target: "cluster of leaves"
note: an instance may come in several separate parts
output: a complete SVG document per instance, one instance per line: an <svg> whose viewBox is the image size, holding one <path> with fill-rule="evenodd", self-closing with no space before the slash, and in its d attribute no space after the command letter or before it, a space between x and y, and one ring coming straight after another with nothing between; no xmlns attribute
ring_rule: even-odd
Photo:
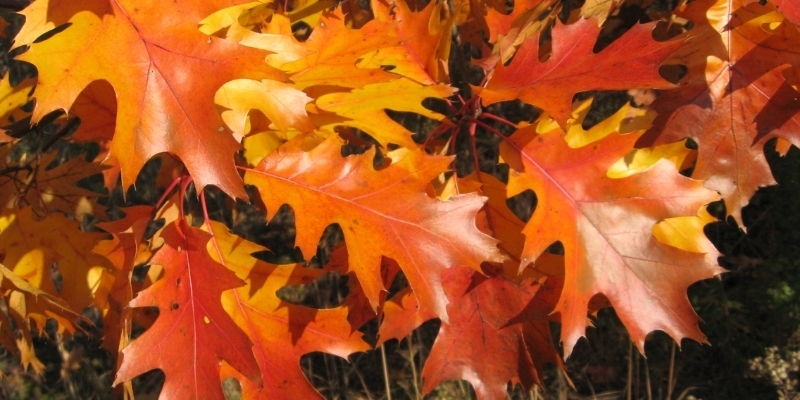
<svg viewBox="0 0 800 400"><path fill-rule="evenodd" d="M800 26L800 7L787 0L695 0L645 23L621 24L616 15L647 8L648 1L589 1L573 10L556 0L419 2L402 0L247 2L234 0L118 1L37 0L22 11L25 20L9 54L39 71L34 79L1 81L4 135L0 137L0 289L7 312L0 314L0 344L19 353L23 365L41 371L31 336L52 319L61 335L75 334L87 306L97 308L102 318L102 346L117 357L116 386L132 396L131 379L155 368L166 374L161 398L221 398L223 379L236 378L246 398L319 397L300 370L299 357L317 351L345 357L407 334L427 320L441 319L441 328L422 372L424 394L450 378L469 380L480 398L504 398L508 383L528 389L541 381L545 363L564 367L549 326L559 322L563 356L568 357L599 309L612 306L640 351L650 331L706 342L685 292L691 284L723 272L702 227L714 220L705 205L723 199L727 213L741 224L741 210L759 187L775 183L763 153L764 142L777 137L782 150L800 144ZM345 239L320 269L301 263L271 264L253 256L268 249L233 233L235 199L250 200L267 213L289 204L295 215L296 245L306 260L316 254L322 232L335 223ZM293 304L278 296L281 289L311 282L330 272L348 276L349 293L342 304L325 310ZM156 201L107 211L106 194L86 189L85 179L101 173L106 193L127 191L153 157L162 161L150 186L164 189ZM588 122L594 91L634 90L648 100L628 103L596 125ZM57 162L56 142L93 143L99 155ZM507 101L522 101L543 111L528 121L497 112ZM228 212L227 224L208 217L213 186L229 197L213 196ZM396 121L398 113L426 118L428 130L413 132ZM510 206L530 192L535 200L532 215L521 218ZM478 153L477 139L490 136L500 145L494 160ZM378 318L378 343L368 343L359 329ZM409 285L389 298L387 291L401 273ZM358 154L342 156L346 143Z"/></svg>

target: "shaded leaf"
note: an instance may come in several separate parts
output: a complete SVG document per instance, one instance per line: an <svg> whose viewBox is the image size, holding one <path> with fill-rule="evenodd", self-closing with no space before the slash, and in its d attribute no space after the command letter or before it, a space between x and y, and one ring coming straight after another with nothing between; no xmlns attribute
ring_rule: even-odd
<svg viewBox="0 0 800 400"><path fill-rule="evenodd" d="M251 348L253 344L223 309L221 299L222 292L242 285L242 281L229 270L212 259L205 248L211 235L190 226L182 219L165 227L162 235L165 241L164 245L153 257L150 263L162 265L165 275L131 301L130 307L159 307L160 314L154 325L122 350L122 363L117 373L114 384L125 382L150 370L158 368L164 372L166 379L159 398L223 398L220 376L220 361L225 360L252 380L259 382L260 376ZM165 357L164 354L181 354L177 357Z"/></svg>
<svg viewBox="0 0 800 400"><path fill-rule="evenodd" d="M763 152L763 145L774 136L785 139L796 145L800 144L800 93L787 82L787 74L792 66L800 64L800 34L796 26L782 22L782 16L768 7L753 4L743 7L742 0L729 1L705 0L691 3L683 8L680 14L695 24L693 31L700 35L674 57L676 62L686 65L688 72L680 88L668 91L651 105L659 114L639 146L670 143L690 137L699 145L699 153L693 177L704 180L707 188L720 192L725 198L726 209L742 226L741 211L759 187L775 184Z"/></svg>
<svg viewBox="0 0 800 400"><path fill-rule="evenodd" d="M552 56L545 62L539 62L539 37L528 38L517 51L509 66L498 64L485 88L475 88L485 105L517 99L544 109L564 128L571 113L572 96L579 92L594 90L617 90L635 88L669 88L674 86L658 74L658 66L671 54L683 45L682 41L656 42L650 35L655 23L634 25L628 32L598 53L593 52L594 44L601 30L593 19L583 19L568 26L557 22L552 31L553 41Z"/></svg>
<svg viewBox="0 0 800 400"><path fill-rule="evenodd" d="M620 179L610 179L606 171L629 150L641 132L624 135L612 134L594 144L577 149L569 149L560 129L544 134L537 134L534 125L519 130L500 146L502 157L512 168L509 177L509 194L514 195L531 188L538 197L537 207L524 229L526 243L521 257L523 266L540 255L555 241L563 243L565 254L564 289L555 311L560 313L563 326L561 339L567 356L575 343L584 334L589 303L595 295L602 294L609 300L640 350L648 333L657 329L664 331L678 341L686 336L704 343L705 338L697 326L699 320L687 298L686 290L690 284L723 272L716 264L717 251L701 254L685 252L657 241L651 232L655 224L666 218L695 215L702 206L718 198L714 193L703 188L702 183L679 175L674 165L661 161L640 173Z"/></svg>
<svg viewBox="0 0 800 400"><path fill-rule="evenodd" d="M444 293L440 281L441 272L452 265L465 265L478 269L482 261L502 261L493 239L479 232L474 223L475 215L484 202L478 195L456 196L445 202L428 197L425 191L428 182L448 168L449 159L401 149L389 153L392 164L380 171L375 171L372 162L374 150L346 158L340 156L341 139L331 137L310 152L301 151L301 141L295 139L271 154L256 169L245 172L245 181L259 188L260 196L267 208L275 210L283 203L291 204L296 214L297 234L296 243L305 254L315 254L319 236L330 223L339 223L349 249L358 249L350 252L350 270L355 273L374 309L379 305L379 292L386 290L378 270L383 255L397 261L421 303L432 309L442 318L446 317Z"/></svg>
<svg viewBox="0 0 800 400"><path fill-rule="evenodd" d="M223 377L232 376L241 382L244 398L322 398L305 377L300 367L300 357L316 350L346 358L354 352L369 350L369 345L363 341L362 334L351 327L347 320L347 309L343 307L321 310L285 303L277 297L277 290L287 285L309 283L326 271L303 268L300 264L279 266L256 260L251 254L265 249L232 234L220 223L213 221L209 225L214 234L208 245L208 252L248 283L244 287L223 293L223 305L236 323L252 340L254 354L261 371L262 387L258 380L249 379L229 367L223 367Z"/></svg>
<svg viewBox="0 0 800 400"><path fill-rule="evenodd" d="M519 285L512 284L500 276L486 276L462 267L454 267L445 272L443 278L450 303L447 308L452 320L442 324L430 354L422 370L423 394L428 394L440 383L453 379L463 379L471 383L479 399L505 398L507 384L521 384L526 392L536 383L541 384L544 364L551 363L563 368L560 358L554 347L547 318L557 297L547 294L548 285L526 280Z"/></svg>

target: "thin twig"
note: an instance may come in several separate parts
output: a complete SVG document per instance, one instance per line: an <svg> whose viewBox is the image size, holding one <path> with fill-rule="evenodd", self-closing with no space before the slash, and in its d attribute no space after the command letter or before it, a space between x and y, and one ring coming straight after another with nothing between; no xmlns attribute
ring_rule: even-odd
<svg viewBox="0 0 800 400"><path fill-rule="evenodd" d="M504 118L498 116L491 113L485 112L484 112L479 116L489 118L505 124L514 128L518 128L518 125Z"/></svg>
<svg viewBox="0 0 800 400"><path fill-rule="evenodd" d="M666 400L672 400L672 397L675 384L675 378L674 371L675 365L676 349L677 345L673 340L672 342L670 360L668 375L668 384Z"/></svg>
<svg viewBox="0 0 800 400"><path fill-rule="evenodd" d="M415 395L415 399L420 400L420 393L418 385L418 379L417 372L415 364L415 352L413 349L412 334L409 334L406 338L408 347L409 355L409 360L412 372L412 381Z"/></svg>
<svg viewBox="0 0 800 400"><path fill-rule="evenodd" d="M368 400L373 400L373 398L371 392L370 392L363 376L357 367L357 363L354 361L351 365L359 380L363 388Z"/></svg>
<svg viewBox="0 0 800 400"><path fill-rule="evenodd" d="M384 346L383 343L380 347L382 360L384 380L385 384L387 400L392 400L391 392L391 388L389 378L387 360Z"/></svg>

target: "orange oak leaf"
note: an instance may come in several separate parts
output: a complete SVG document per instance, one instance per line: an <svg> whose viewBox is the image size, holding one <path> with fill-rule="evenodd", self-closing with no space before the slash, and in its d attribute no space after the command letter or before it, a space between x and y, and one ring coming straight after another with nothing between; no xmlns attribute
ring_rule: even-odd
<svg viewBox="0 0 800 400"><path fill-rule="evenodd" d="M32 367L37 374L42 374L45 369L44 364L38 359L33 351L33 340L31 332L32 327L43 332L47 318L53 318L58 324L59 332L75 332L77 327L75 324L81 317L57 296L51 295L32 285L0 263L0 288L7 305L7 313L0 313L0 342L7 350L19 353L24 368ZM10 320L13 320L20 334L18 338L10 328ZM36 322L32 326L31 321Z"/></svg>
<svg viewBox="0 0 800 400"><path fill-rule="evenodd" d="M417 13L412 12L405 0L395 1L372 1L372 9L376 19L383 21L397 20L397 34L402 43L396 47L385 46L366 56L359 62L359 66L369 65L373 66L388 65L393 66L392 72L426 85L448 82L448 73L446 65L450 52L452 26L454 21L453 17L442 18L443 8L447 6L442 3L430 3Z"/></svg>
<svg viewBox="0 0 800 400"><path fill-rule="evenodd" d="M377 346L393 339L401 340L406 337L425 322L437 317L432 311L419 305L413 292L408 288L404 288L386 301L382 308L383 317L379 328ZM507 281L515 284L527 280L544 281L543 277L547 276L548 290L552 290L551 295L557 297L551 300L551 308L555 303L562 287L564 270L563 263L563 256L548 253L544 253L535 263L534 268L528 268L515 280L509 279L505 262L502 267L502 271L495 267L494 274L502 273ZM594 311L607 305L599 303L596 305L590 304L590 311ZM551 315L548 320L559 322L555 315ZM515 266L519 266L519 260L517 262Z"/></svg>
<svg viewBox="0 0 800 400"><path fill-rule="evenodd" d="M552 24L555 15L550 13L555 0L528 0L524 3L516 3L514 11L509 15L493 22L498 25L492 29L495 31L494 40L490 36L490 43L495 44L490 48L483 43L483 58L474 62L486 71L492 71L500 61L506 65L516 51L529 37L537 35Z"/></svg>
<svg viewBox="0 0 800 400"><path fill-rule="evenodd" d="M236 80L225 85L217 94L217 103L231 110L223 112L223 118L237 136L263 133L247 128L255 124L248 112L253 109L261 110L280 133L272 133L262 136L263 151L249 152L248 160L260 157L272 150L282 137L296 135L294 131L287 135L288 127L306 133L315 128L324 136L347 127L360 129L370 135L382 145L396 144L406 147L415 147L410 131L390 118L385 110L413 112L439 121L446 117L421 106L424 99L431 98L447 98L456 90L444 85L432 85L439 77L441 51L449 50L449 28L429 28L430 23L439 22L439 6L428 7L421 17L412 13L402 4L388 10L382 2L377 17L357 29L348 28L341 8L324 14L308 40L301 44L303 56L287 59L284 53L268 56L267 62L290 74L292 84ZM218 26L236 25L233 21L208 24L209 32ZM272 44L273 35L256 37ZM250 45L259 46L251 40ZM314 98L314 103L305 105Z"/></svg>
<svg viewBox="0 0 800 400"><path fill-rule="evenodd" d="M279 289L288 285L308 284L328 271L304 268L301 264L278 266L257 260L250 255L266 249L234 235L221 223L212 220L206 227L214 233L207 246L208 252L248 283L244 287L223 293L223 305L234 321L254 342L253 353L261 370L262 388L260 382L249 379L228 366L223 367L222 377L234 377L240 382L244 397L256 399L295 398L321 398L303 374L300 365L300 357L316 350L346 358L354 352L365 351L371 347L362 339L362 334L351 327L347 319L347 309L342 307L320 310L283 302L276 294Z"/></svg>
<svg viewBox="0 0 800 400"><path fill-rule="evenodd" d="M376 318L381 318L384 311L384 307L387 303L388 291L382 291L379 296L377 313L373 308L369 300L364 293L362 286L353 272L348 272L348 259L347 248L345 244L341 243L331 254L329 261L323 268L327 271L333 272L348 276L347 284L348 290L348 294L343 303L342 306L347 308L347 318L351 325L355 329L359 329L368 322ZM380 271L381 277L384 287L390 288L400 270L397 262L384 256L381 260Z"/></svg>
<svg viewBox="0 0 800 400"><path fill-rule="evenodd" d="M368 84L388 81L397 78L396 74L385 71L377 66L366 68L356 68L359 59L369 52L399 44L400 40L396 35L394 23L372 20L359 29L351 29L345 26L345 18L341 10L337 9L330 13L324 13L318 25L304 44L307 56L287 62L282 59L278 60L268 57L267 61L272 65L278 67L287 72L297 88L302 89L312 86L327 85L355 88Z"/></svg>
<svg viewBox="0 0 800 400"><path fill-rule="evenodd" d="M117 113L117 101L114 89L107 81L94 81L85 88L75 100L70 110L70 114L79 117L81 122L77 130L70 136L71 140L82 142L105 142L113 140Z"/></svg>
<svg viewBox="0 0 800 400"><path fill-rule="evenodd" d="M725 199L727 212L742 225L741 210L759 187L776 184L762 150L765 142L777 136L800 146L800 93L786 80L792 66L800 65L800 33L795 25L784 23L782 16L770 7L753 4L743 7L742 0L729 1L705 0L691 3L681 10L680 15L692 21L699 36L688 46L675 55L675 61L689 68L680 88L668 91L651 105L658 113L653 126L637 146L676 142L690 136L698 145L699 153L693 177L706 181L706 187L721 193Z"/></svg>
<svg viewBox="0 0 800 400"><path fill-rule="evenodd" d="M448 298L451 302L447 307L452 321L442 324L429 356L422 370L423 394L428 394L443 381L454 379L463 379L471 383L479 399L496 399L506 397L508 383L521 385L527 391L536 383L541 384L544 364L551 363L563 368L561 360L553 344L547 317L557 298L557 292L550 286L529 280L516 285L504 279L501 274L488 277L464 267L454 267L445 272L443 278Z"/></svg>
<svg viewBox="0 0 800 400"><path fill-rule="evenodd" d="M484 39L493 44L497 42L500 37L507 35L513 24L519 17L534 9L538 9L541 4L545 3L552 4L554 0L527 0L515 3L512 11L508 13L505 1L495 0L458 0L456 4L456 23L460 28L461 41L471 43L478 48L484 47Z"/></svg>
<svg viewBox="0 0 800 400"><path fill-rule="evenodd" d="M482 172L476 176L474 172L467 177L455 179L451 177L436 193L439 198L448 198L458 193L477 193L488 198L488 199L480 213L477 225L484 232L498 239L498 248L509 258L503 262L504 276L510 280L514 280L518 277L520 268L520 257L524 244L525 238L521 232L525 224L509 208L506 202L508 197L505 184L494 177Z"/></svg>
<svg viewBox="0 0 800 400"><path fill-rule="evenodd" d="M379 327L377 347L388 341L394 339L401 340L406 337L415 329L427 321L437 317L435 313L428 309L420 306L412 290L408 287L398 292L390 299L386 301L383 310L383 319Z"/></svg>
<svg viewBox="0 0 800 400"><path fill-rule="evenodd" d="M80 231L81 223L57 213L50 213L41 219L35 215L33 208L26 207L21 209L7 209L0 213L0 261L18 276L44 292L61 299L74 312L79 313L89 306L105 300L95 297L98 287L102 285L103 273L112 269L108 260L92 251L104 235L100 233L86 232ZM61 278L59 288L54 283L54 264Z"/></svg>
<svg viewBox="0 0 800 400"><path fill-rule="evenodd" d="M577 92L596 90L618 90L634 88L670 88L675 86L659 75L658 66L670 55L683 45L683 41L656 42L650 34L656 23L635 25L621 37L597 54L592 51L600 30L595 20L583 19L571 25L563 25L558 21L552 31L553 40L551 57L545 62L539 62L539 36L529 37L517 51L508 67L498 62L485 88L475 88L485 105L516 99L540 107L552 115L561 126L565 127L570 116L572 99Z"/></svg>
<svg viewBox="0 0 800 400"><path fill-rule="evenodd" d="M237 2L233 0L216 0L199 2L184 0L170 2L93 0L89 1L45 0L35 2L23 12L28 22L18 38L20 44L31 46L19 59L32 63L38 67L37 102L32 118L35 123L53 109L70 110L81 91L94 81L105 80L115 89L118 107L114 137L110 151L120 164L123 184L130 187L144 163L154 155L164 152L172 153L181 159L193 177L200 191L208 183L217 186L230 195L246 198L240 179L235 169L233 155L240 147L226 128L213 103L214 94L224 83L233 79L284 79L283 74L263 64L265 52L202 34L197 28L198 22L215 11ZM48 39L38 42L33 41L52 28L62 30Z"/></svg>
<svg viewBox="0 0 800 400"><path fill-rule="evenodd" d="M104 317L103 341L102 346L114 355L123 349L130 341L133 317L136 310L126 307L136 294L130 280L134 266L147 262L151 258L152 253L143 239L153 211L152 207L146 206L134 206L123 209L126 214L123 218L111 222L97 223L99 227L112 235L112 239L102 241L95 247L94 252L108 258L114 267L113 275L114 279L108 283L106 289L106 304L100 304L99 308Z"/></svg>
<svg viewBox="0 0 800 400"><path fill-rule="evenodd" d="M536 258L555 241L563 243L565 254L564 289L555 311L559 312L563 326L561 340L568 356L579 337L584 335L589 304L595 295L602 294L609 300L641 351L648 333L654 330L663 330L679 342L685 336L704 343L705 338L697 325L699 320L687 298L686 291L689 285L723 272L716 264L717 252L711 250L706 254L689 253L657 241L651 231L657 222L671 217L694 216L703 205L718 199L715 193L703 188L702 182L683 177L670 162L661 161L640 173L618 179L607 177L608 168L628 153L642 131L625 135L613 134L591 145L572 150L564 139L564 132L557 128L549 133L536 134L537 124L519 130L501 145L501 155L511 168L508 191L511 196L531 188L539 200L535 210L523 231L527 239L521 257L523 266Z"/></svg>
<svg viewBox="0 0 800 400"><path fill-rule="evenodd" d="M293 140L266 157L258 167L245 173L245 182L257 186L266 208L274 210L284 203L291 205L296 213L297 236L296 243L306 255L315 253L320 235L330 223L339 223L350 251L349 270L355 272L374 310L379 306L379 292L386 290L378 270L383 256L394 259L404 272L420 303L435 311L438 316L445 319L447 301L440 281L442 271L453 265L465 265L479 270L482 261L502 261L495 240L481 233L475 226L475 216L485 201L478 195L461 195L442 201L428 197L425 189L429 182L447 169L451 160L445 157L429 156L421 152L399 149L387 154L392 163L378 172L373 167L374 148L363 154L342 158L340 154L341 140L333 136L308 153L301 150L302 140Z"/></svg>
<svg viewBox="0 0 800 400"><path fill-rule="evenodd" d="M224 291L241 286L243 282L229 270L211 258L206 249L210 235L189 225L182 219L165 227L162 234L165 244L154 255L150 263L163 266L164 276L139 294L130 303L130 307L159 307L160 313L154 325L122 350L122 360L114 384L125 382L150 370L158 368L164 372L166 379L159 398L223 398L220 376L220 363L223 359L256 383L261 379L258 366L252 352L252 343L223 309L220 297ZM183 356L167 356L179 353Z"/></svg>
<svg viewBox="0 0 800 400"><path fill-rule="evenodd" d="M102 347L112 354L116 354L129 344L132 332L133 315L136 310L126 307L135 295L131 282L132 273L134 266L147 262L151 255L144 244L137 245L135 239L135 233L124 232L115 234L111 240L102 241L93 251L109 259L115 268L110 278L103 281L104 285L99 289L104 295L105 303L97 305L103 317L103 334Z"/></svg>
<svg viewBox="0 0 800 400"><path fill-rule="evenodd" d="M482 172L477 176L474 172L467 177L455 179L451 177L442 188L437 191L439 198L446 198L458 193L468 193L475 192L488 198L484 207L478 215L478 228L499 240L498 247L508 259L503 262L501 268L506 279L513 282L519 282L526 279L539 279L543 277L564 277L563 256L549 253L544 253L526 268L521 263L521 257L526 239L522 233L525 223L511 209L507 201L509 197L506 184L489 174Z"/></svg>

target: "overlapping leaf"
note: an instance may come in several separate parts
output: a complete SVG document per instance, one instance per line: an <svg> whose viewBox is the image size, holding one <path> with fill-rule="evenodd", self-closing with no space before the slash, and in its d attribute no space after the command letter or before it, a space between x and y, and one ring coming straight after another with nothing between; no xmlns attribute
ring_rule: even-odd
<svg viewBox="0 0 800 400"><path fill-rule="evenodd" d="M260 373L251 349L252 343L224 310L220 299L223 291L241 286L242 282L229 270L212 259L206 251L206 245L211 235L190 226L182 219L165 227L163 234L165 244L153 257L151 262L164 267L164 276L147 289L143 291L130 303L130 307L159 307L160 314L154 325L122 350L123 361L116 376L115 384L126 382L150 370L158 368L164 372L166 379L160 395L160 399L175 398L221 398L223 394L220 379L220 363L223 359L253 381L260 381ZM164 357L177 352L184 357Z"/></svg>
<svg viewBox="0 0 800 400"><path fill-rule="evenodd" d="M396 73L423 84L429 85L448 82L448 71L443 62L448 59L450 51L451 33L454 20L451 16L442 20L441 16L446 5L442 3L431 2L417 13L412 12L405 1L385 2L375 1L371 4L376 20L397 20L397 34L401 41L398 47L385 46L367 55L359 62L359 66L370 65L374 66L387 65L393 66L392 72Z"/></svg>
<svg viewBox="0 0 800 400"><path fill-rule="evenodd" d="M44 372L45 365L35 356L31 329L35 328L41 331L47 319L54 319L58 324L59 331L73 333L77 330L76 322L80 319L80 315L73 310L57 296L51 295L32 285L0 263L0 289L6 298L8 310L8 316L4 313L0 313L0 343L8 350L18 350L24 368L32 367L36 373L40 374ZM20 332L19 339L11 329L9 316L13 319ZM32 320L36 324L30 324Z"/></svg>
<svg viewBox="0 0 800 400"><path fill-rule="evenodd" d="M438 384L451 379L464 379L471 383L479 399L505 398L508 381L513 385L520 384L528 391L535 383L541 383L544 364L549 363L561 366L561 361L554 347L547 318L557 297L545 292L552 289L537 282L526 281L518 285L512 284L500 276L488 277L465 268L455 267L445 272L444 277L448 298L451 302L447 308L452 320L442 325L422 373L424 394L430 393Z"/></svg>
<svg viewBox="0 0 800 400"><path fill-rule="evenodd" d="M230 195L245 196L232 158L244 136L247 162L258 167L246 171L244 180L256 187L270 212L287 202L295 211L298 245L307 257L315 253L321 232L332 222L341 226L347 248L324 270L259 262L252 254L266 249L237 237L220 223L206 220L205 233L185 221L183 192L161 206L155 217L166 216L166 225L147 243L143 236L154 212L148 207L128 209L127 218L102 225L113 238L78 231L79 223L49 211L80 215L93 196L73 184L100 169L76 159L47 171L52 153L30 164L11 164L11 144L0 148L4 173L0 180L3 205L38 204L38 209L5 210L0 219L0 283L11 318L0 312L0 345L19 348L24 364L43 369L33 350L29 326L41 328L47 318L56 318L61 330L72 331L77 313L92 304L104 315L106 348L123 349L117 384L157 367L167 375L161 397L222 398L220 378L238 379L245 398L321 397L304 376L298 360L315 350L343 357L369 349L357 329L381 311L380 342L405 336L425 321L439 316L444 322L423 372L425 394L447 379L467 379L481 398L505 397L508 382L528 389L540 380L544 362L562 365L549 336L548 321L560 320L567 355L585 331L588 315L610 302L641 350L647 333L660 328L674 338L704 339L685 293L690 284L719 273L714 247L703 237L702 226L714 219L701 208L718 197L699 182L680 176L676 169L691 165L694 153L683 144L687 135L701 146L695 177L707 180L706 187L722 191L734 216L758 186L772 183L760 152L764 141L777 136L798 144L797 67L800 63L797 26L797 7L784 0L763 7L748 0L719 1L697 0L679 11L696 24L694 40L653 41L652 24L638 25L596 54L600 19L584 20L552 28L552 52L540 48L540 35L559 11L555 0L518 1L510 11L503 2L459 1L452 16L445 5L373 0L371 19L351 1L333 11L328 1L250 2L236 0L178 1L38 0L25 13L27 21L16 42L31 47L22 57L40 70L33 121L60 107L83 121L73 140L111 142L100 154L111 165L119 164L124 185L130 185L144 162L161 152L173 153L189 170L175 182L218 186ZM482 110L450 119L421 105L426 98L446 99L457 91L446 84L457 60L450 57L452 34L485 49L487 37L494 51L477 63L488 73L486 86L475 90L485 105L516 98L543 108L555 117L518 130L501 144L501 159L511 167L508 185L481 172L433 187L429 183L451 169L451 158L426 155L386 110L412 112L451 125L480 117ZM689 66L683 87L669 91L655 104L661 114L648 140L660 146L631 150L654 114L628 105L587 131L579 126L591 102L579 103L577 119L570 119L574 94L591 90L674 87L657 73L661 62L683 45L673 62ZM350 296L341 307L321 310L287 304L275 294L282 287L310 282L331 270L349 274ZM355 138L358 128L387 149L393 143L407 148L389 152L376 170L374 149L357 156L341 157L342 137ZM137 296L129 275L160 243L149 271L165 275ZM506 205L506 199L531 188L539 201L529 222L522 222ZM133 308L158 307L160 315L144 334L129 343L133 315ZM5 117L28 97L10 86L1 87ZM606 16L622 3L589 1L569 19L582 13ZM385 292L400 269L411 285L387 302ZM294 37L292 22L305 21L313 30L306 41ZM545 252L557 240L564 244L564 257ZM52 282L53 262L64 277L60 290ZM109 169L106 186L116 184L116 173ZM24 332L18 340L10 328L12 322Z"/></svg>
<svg viewBox="0 0 800 400"><path fill-rule="evenodd" d="M95 248L94 252L107 258L114 265L114 271L110 274L112 279L106 279L104 290L106 294L104 297L105 303L98 303L98 307L104 317L103 346L114 355L123 349L129 342L132 331L132 325L134 310L127 306L135 294L131 280L134 267L149 260L152 255L147 243L143 241L144 235L153 210L147 206L134 206L124 210L126 217L115 221L97 224L111 234L113 239L101 241Z"/></svg>
<svg viewBox="0 0 800 400"><path fill-rule="evenodd" d="M351 252L350 270L354 271L374 309L378 304L378 293L385 289L378 269L383 255L398 262L420 302L446 319L446 301L440 280L442 271L453 265L465 265L477 269L482 261L501 261L494 239L479 232L475 225L475 215L484 202L478 195L456 196L445 202L427 197L425 188L432 179L447 169L450 159L402 149L387 154L393 163L380 171L375 171L373 165L373 151L343 159L340 155L341 140L333 136L309 152L302 152L300 140L294 140L269 156L255 169L245 173L245 182L257 186L266 208L274 210L286 202L295 209L298 232L296 242L305 254L315 254L318 238L328 224L339 223Z"/></svg>
<svg viewBox="0 0 800 400"><path fill-rule="evenodd" d="M300 265L277 266L256 260L250 254L264 250L264 248L235 236L222 224L212 221L210 227L214 236L208 244L208 252L248 283L244 287L223 293L223 305L236 323L255 343L252 349L261 372L262 385L228 367L223 367L223 376L231 376L240 381L245 398L321 398L300 370L300 356L311 352L320 351L346 358L352 353L369 349L369 345L363 341L362 334L351 327L347 320L347 309L343 307L321 310L294 305L281 301L277 296L277 290L284 286L308 283L322 275L325 271L304 268Z"/></svg>
<svg viewBox="0 0 800 400"><path fill-rule="evenodd" d="M94 304L94 293L97 288L100 271L110 269L109 261L93 252L95 246L104 236L98 233L80 232L80 222L69 219L58 213L47 214L45 218L41 219L35 215L31 206L17 210L6 209L0 215L0 238L2 258L0 261L21 278L50 295L61 298L77 314L90 305ZM54 263L61 278L59 288L55 287L53 267Z"/></svg>
<svg viewBox="0 0 800 400"><path fill-rule="evenodd" d="M272 33L245 33L239 21L232 18L236 10L221 15L203 25L208 32L227 27L229 36L232 29L241 34L234 34L243 44L275 51L288 46L292 48L267 57L266 62L288 73L292 84L268 81L237 80L225 84L217 94L216 103L225 108L223 118L237 136L261 134L262 138L245 141L245 147L256 146L247 157L252 160L274 149L274 144L290 138L298 132L309 132L315 129L324 137L344 127L361 129L383 145L395 144L407 147L415 147L410 131L390 118L385 109L417 113L432 119L443 120L444 116L422 106L422 101L429 97L446 98L454 93L454 89L437 83L447 79L442 66L449 50L449 19L440 20L441 6L431 5L415 15L403 2L392 6L376 1L373 5L377 17L356 29L349 28L341 9L323 13L317 26L305 42L287 44L281 37L287 34L286 27ZM269 120L260 130L254 130L252 110L261 110ZM280 23L279 15L275 15L269 26Z"/></svg>
<svg viewBox="0 0 800 400"><path fill-rule="evenodd" d="M512 26L518 19L529 11L537 8L544 4L551 5L555 1L545 0L528 0L514 3L511 12L507 13L507 3L503 1L491 0L486 1L474 0L461 0L456 3L456 23L460 29L461 42L470 43L479 48L485 47L484 39L491 43L495 43L503 36L507 35Z"/></svg>
<svg viewBox="0 0 800 400"><path fill-rule="evenodd" d="M800 4L794 1L790 0L770 0L769 3L773 4L786 18L796 24L800 24ZM747 4L759 2L758 0L746 0L744 4Z"/></svg>
<svg viewBox="0 0 800 400"><path fill-rule="evenodd" d="M683 45L682 41L656 42L650 35L655 23L634 25L628 32L597 54L592 51L600 30L595 20L585 19L569 25L558 23L552 31L553 40L552 54L546 62L539 62L539 38L535 36L527 39L517 51L509 66L498 64L485 89L476 88L477 93L482 97L482 102L487 105L503 101L517 99L547 110L563 128L570 116L572 98L578 92L594 90L617 90L635 88L669 88L674 86L658 74L658 66L671 54Z"/></svg>
<svg viewBox="0 0 800 400"><path fill-rule="evenodd" d="M215 92L227 81L244 78L282 80L284 75L263 65L264 52L224 40L206 36L197 30L197 23L210 14L235 2L223 0L197 2L186 0L172 2L138 1L123 2L99 0L77 2L54 0L35 2L23 12L28 20L17 42L31 47L20 59L36 64L39 72L33 121L38 121L47 113L56 109L69 110L83 88L97 80L107 80L115 90L118 103L117 121L111 153L120 163L123 183L129 187L146 160L159 153L170 152L179 157L191 173L200 189L209 184L218 186L230 195L246 196L234 167L233 154L240 148L217 113L213 101ZM42 34L54 28L62 30L46 40L33 42Z"/></svg>
<svg viewBox="0 0 800 400"><path fill-rule="evenodd" d="M577 339L584 335L588 306L594 295L602 294L610 301L635 343L642 350L646 334L656 329L663 330L677 340L687 337L700 341L705 340L697 325L699 320L688 301L686 290L692 283L718 274L722 271L716 264L716 251L706 254L688 253L657 241L651 232L655 224L666 218L696 215L702 206L718 198L716 194L703 188L702 183L680 176L672 163L662 161L638 174L619 179L608 178L606 170L629 151L641 132L624 135L613 134L593 144L577 149L569 149L560 129L539 135L533 125L519 130L500 146L502 157L512 168L509 177L509 194L513 195L532 188L538 199L537 207L525 228L526 242L521 258L523 265L536 258L552 243L560 240L565 250L565 284L556 311L560 313L565 354L570 354ZM694 232L694 240L705 241L702 232Z"/></svg>
<svg viewBox="0 0 800 400"><path fill-rule="evenodd" d="M800 144L800 94L787 80L792 67L800 64L800 34L796 26L783 22L782 16L769 7L756 4L742 5L743 1L702 0L687 5L680 14L694 23L694 30L699 36L675 56L675 60L689 69L680 89L668 91L652 105L659 115L641 145L671 143L690 136L699 146L697 165L692 176L706 181L706 187L719 192L725 197L727 212L741 222L741 210L759 187L775 183L763 153L763 143L774 137L784 138L796 145Z"/></svg>
<svg viewBox="0 0 800 400"><path fill-rule="evenodd" d="M3 192L0 196L0 205L9 208L24 205L29 205L33 207L40 213L45 214L49 212L61 212L81 218L86 215L92 215L100 219L105 219L104 207L92 201L101 194L79 187L78 182L83 179L102 172L106 168L98 163L89 163L81 156L70 159L52 168L47 168L58 157L58 152L54 151L44 155L34 163L22 162L16 165L12 164L7 166L21 168L13 174L0 176L0 188Z"/></svg>

